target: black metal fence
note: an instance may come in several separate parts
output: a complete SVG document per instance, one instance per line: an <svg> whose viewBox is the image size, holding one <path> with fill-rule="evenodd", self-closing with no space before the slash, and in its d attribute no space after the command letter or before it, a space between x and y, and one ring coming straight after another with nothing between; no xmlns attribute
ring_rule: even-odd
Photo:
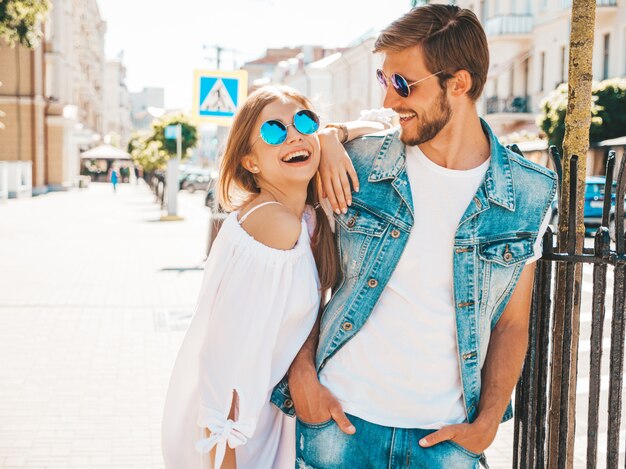
<svg viewBox="0 0 626 469"><path fill-rule="evenodd" d="M521 378L516 389L515 423L513 469L572 467L572 430L578 421L586 424L586 468L600 467L617 468L619 463L625 328L626 264L624 225L624 200L626 192L626 153L622 158L616 185L613 184L616 161L615 152L610 152L607 162L602 224L596 233L593 247L576 250L577 237L576 230L570 229L566 236L558 237L549 228L544 237L543 257L537 265L532 307L528 350ZM571 321L581 311L579 302L581 293L575 281L576 269L581 269L584 264L593 264L593 286L591 304L591 329L589 337L589 372L570 375L571 359L585 368L587 363L577 360L583 354L571 354L571 350L578 350L576 322ZM568 227L576 227L576 215L577 157L570 159L569 210ZM565 276L565 298L564 303L555 305L553 293L557 269ZM581 376L588 381L588 401L569 398L576 393L576 386ZM606 315L607 291L607 274L612 266L613 277L612 314ZM562 360L559 367L561 376L555 376L552 344L562 344ZM607 358L602 355L606 318L610 321L610 351ZM606 364L609 359L608 393L601 389L602 364ZM560 181L562 181L561 160L556 150L550 149ZM598 456L601 430L606 436L606 448L601 447L602 456ZM582 412L575 412L586 404L588 406L586 421L581 418ZM600 402L608 412L600 414ZM558 414L558 419L548 418L554 412ZM561 384L554 388L554 379ZM559 396L555 396L554 389L559 389ZM610 233L609 226L614 227L614 233ZM550 438L551 433L559 438Z"/></svg>

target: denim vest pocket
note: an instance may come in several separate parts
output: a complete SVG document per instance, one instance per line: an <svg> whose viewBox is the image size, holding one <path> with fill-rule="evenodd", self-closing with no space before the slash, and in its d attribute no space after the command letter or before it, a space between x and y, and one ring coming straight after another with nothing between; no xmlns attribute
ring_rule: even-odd
<svg viewBox="0 0 626 469"><path fill-rule="evenodd" d="M345 270L343 273L346 280L354 279L358 277L363 269L363 265L372 244L376 244L375 240L380 240L390 224L380 219L361 209L353 206L349 208L346 214L336 215L335 219L337 223L337 239L341 264Z"/></svg>
<svg viewBox="0 0 626 469"><path fill-rule="evenodd" d="M482 273L481 328L485 334L484 326L493 329L502 312L503 300L509 297L519 275L525 265L525 261L533 257L535 237L531 234L517 234L513 233L494 240L481 243L478 247L478 256L480 261Z"/></svg>
<svg viewBox="0 0 626 469"><path fill-rule="evenodd" d="M481 243L479 247L478 254L483 261L494 262L502 266L509 267L526 260L532 257L534 253L534 237L529 236L522 238L512 238L502 239L494 241Z"/></svg>

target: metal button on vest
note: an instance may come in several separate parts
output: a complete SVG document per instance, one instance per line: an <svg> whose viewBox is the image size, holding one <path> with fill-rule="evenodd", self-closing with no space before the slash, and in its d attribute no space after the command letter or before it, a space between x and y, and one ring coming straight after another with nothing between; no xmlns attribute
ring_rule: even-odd
<svg viewBox="0 0 626 469"><path fill-rule="evenodd" d="M346 331L351 331L353 327L353 326L350 322L346 322L342 324L342 328Z"/></svg>
<svg viewBox="0 0 626 469"><path fill-rule="evenodd" d="M391 231L391 237L394 238L399 238L400 234L400 231L396 229L395 229Z"/></svg>
<svg viewBox="0 0 626 469"><path fill-rule="evenodd" d="M371 288L375 288L378 284L378 281L375 279L370 279L368 282L368 286Z"/></svg>
<svg viewBox="0 0 626 469"><path fill-rule="evenodd" d="M510 262L513 258L513 254L512 256L511 252L506 252L503 254L503 258L506 262Z"/></svg>
<svg viewBox="0 0 626 469"><path fill-rule="evenodd" d="M348 227L352 228L355 224L355 217L353 217L349 219L347 223Z"/></svg>
<svg viewBox="0 0 626 469"><path fill-rule="evenodd" d="M291 408L294 405L292 400L290 399L286 399L284 402L284 406L287 408Z"/></svg>

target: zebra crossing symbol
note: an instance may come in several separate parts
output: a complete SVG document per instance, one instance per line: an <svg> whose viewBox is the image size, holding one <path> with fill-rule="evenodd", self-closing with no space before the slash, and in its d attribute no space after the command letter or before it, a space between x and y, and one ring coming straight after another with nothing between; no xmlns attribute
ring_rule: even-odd
<svg viewBox="0 0 626 469"><path fill-rule="evenodd" d="M195 71L194 115L201 121L213 123L226 126L230 125L235 114L242 101L245 99L247 90L247 72L242 70L230 72L218 71Z"/></svg>

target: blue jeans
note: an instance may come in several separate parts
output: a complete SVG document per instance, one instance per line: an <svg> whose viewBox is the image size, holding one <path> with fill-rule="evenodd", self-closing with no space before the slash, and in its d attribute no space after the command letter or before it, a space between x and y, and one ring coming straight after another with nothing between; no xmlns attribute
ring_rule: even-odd
<svg viewBox="0 0 626 469"><path fill-rule="evenodd" d="M435 430L393 428L374 424L350 415L348 417L356 429L355 435L348 435L342 432L333 420L317 424L308 424L298 420L296 430L296 469L478 469L481 458L486 466L483 456L473 453L453 442L447 441L429 448L424 448L419 445L419 440Z"/></svg>

